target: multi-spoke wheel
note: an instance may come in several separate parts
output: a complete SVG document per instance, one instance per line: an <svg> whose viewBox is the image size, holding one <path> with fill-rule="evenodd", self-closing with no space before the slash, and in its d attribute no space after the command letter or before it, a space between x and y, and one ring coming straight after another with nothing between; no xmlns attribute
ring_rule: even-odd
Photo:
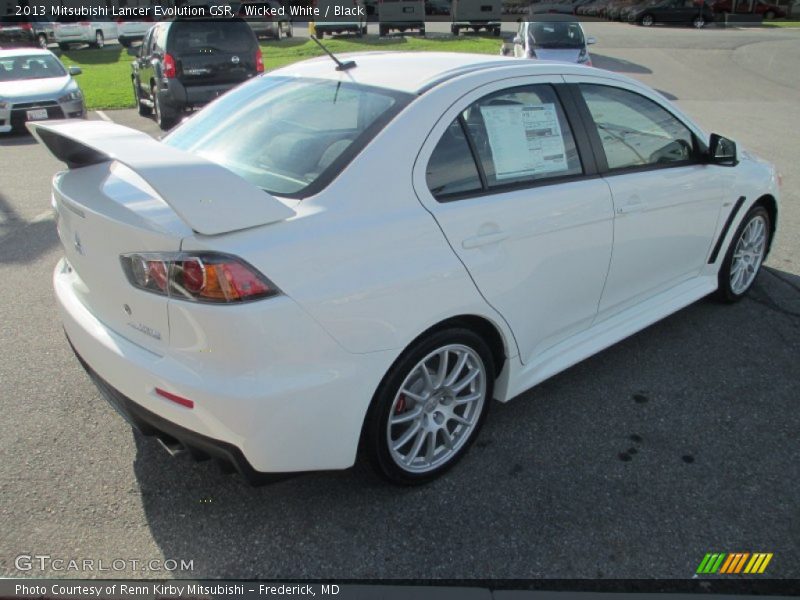
<svg viewBox="0 0 800 600"><path fill-rule="evenodd" d="M484 419L492 394L495 375L491 352L481 338L469 330L452 329L439 332L408 350L389 373L376 394L365 424L366 449L378 471L392 481L405 484L421 483L433 479L455 463L474 439Z"/></svg>
<svg viewBox="0 0 800 600"><path fill-rule="evenodd" d="M723 300L731 302L738 300L746 294L755 280L766 255L771 234L770 217L764 206L756 205L748 213L737 230L719 273L719 287L718 294Z"/></svg>

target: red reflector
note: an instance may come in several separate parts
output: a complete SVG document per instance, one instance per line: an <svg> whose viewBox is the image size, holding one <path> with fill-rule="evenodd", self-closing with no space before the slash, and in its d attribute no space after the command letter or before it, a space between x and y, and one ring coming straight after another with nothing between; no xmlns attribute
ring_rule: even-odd
<svg viewBox="0 0 800 600"><path fill-rule="evenodd" d="M189 408L194 408L194 402L166 391L159 388L155 388L156 393L161 396L176 403Z"/></svg>

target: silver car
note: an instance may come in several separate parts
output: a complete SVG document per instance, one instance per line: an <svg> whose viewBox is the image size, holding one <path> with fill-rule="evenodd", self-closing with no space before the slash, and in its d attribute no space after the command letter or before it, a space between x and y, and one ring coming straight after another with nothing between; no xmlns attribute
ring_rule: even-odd
<svg viewBox="0 0 800 600"><path fill-rule="evenodd" d="M517 35L513 39L513 49L508 49L504 46L503 54L509 54L519 58L532 58L581 64L591 66L591 58L588 51L588 45L596 43L596 39L592 37L586 37L578 21L521 21Z"/></svg>
<svg viewBox="0 0 800 600"><path fill-rule="evenodd" d="M8 132L14 129L23 130L25 122L69 118L83 118L86 112L83 94L73 76L81 73L81 68L72 66L68 70L51 51L29 48L19 49L0 50L0 133Z"/></svg>

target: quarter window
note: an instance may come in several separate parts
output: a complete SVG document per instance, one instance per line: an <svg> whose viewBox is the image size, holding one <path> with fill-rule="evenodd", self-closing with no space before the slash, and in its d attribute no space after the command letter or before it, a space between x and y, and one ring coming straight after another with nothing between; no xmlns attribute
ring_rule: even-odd
<svg viewBox="0 0 800 600"><path fill-rule="evenodd" d="M696 155L694 136L685 125L665 109L649 99L630 91L603 85L582 84L580 88L595 124L604 149L609 169L620 169L653 165L668 165L672 163L685 163L694 159Z"/></svg>
<svg viewBox="0 0 800 600"><path fill-rule="evenodd" d="M477 167L467 141L460 118L451 123L434 150L426 171L427 184L432 194L438 198L445 197L449 195L481 190L482 186Z"/></svg>

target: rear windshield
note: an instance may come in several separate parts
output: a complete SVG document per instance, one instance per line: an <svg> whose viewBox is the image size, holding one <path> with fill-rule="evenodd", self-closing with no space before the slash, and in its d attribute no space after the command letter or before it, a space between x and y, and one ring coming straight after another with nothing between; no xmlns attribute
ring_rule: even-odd
<svg viewBox="0 0 800 600"><path fill-rule="evenodd" d="M62 77L66 75L66 72L62 65L55 57L46 54L38 55L7 57L0 57L0 81L25 80L40 79Z"/></svg>
<svg viewBox="0 0 800 600"><path fill-rule="evenodd" d="M411 99L412 95L346 82L273 76L259 78L225 95L187 121L164 140L169 145L198 154L222 165L269 193L298 199L315 193L329 183L350 161Z"/></svg>
<svg viewBox="0 0 800 600"><path fill-rule="evenodd" d="M256 42L252 31L246 22L238 20L230 21L177 21L172 24L169 34L168 49L179 54L217 52L246 52L254 49Z"/></svg>

